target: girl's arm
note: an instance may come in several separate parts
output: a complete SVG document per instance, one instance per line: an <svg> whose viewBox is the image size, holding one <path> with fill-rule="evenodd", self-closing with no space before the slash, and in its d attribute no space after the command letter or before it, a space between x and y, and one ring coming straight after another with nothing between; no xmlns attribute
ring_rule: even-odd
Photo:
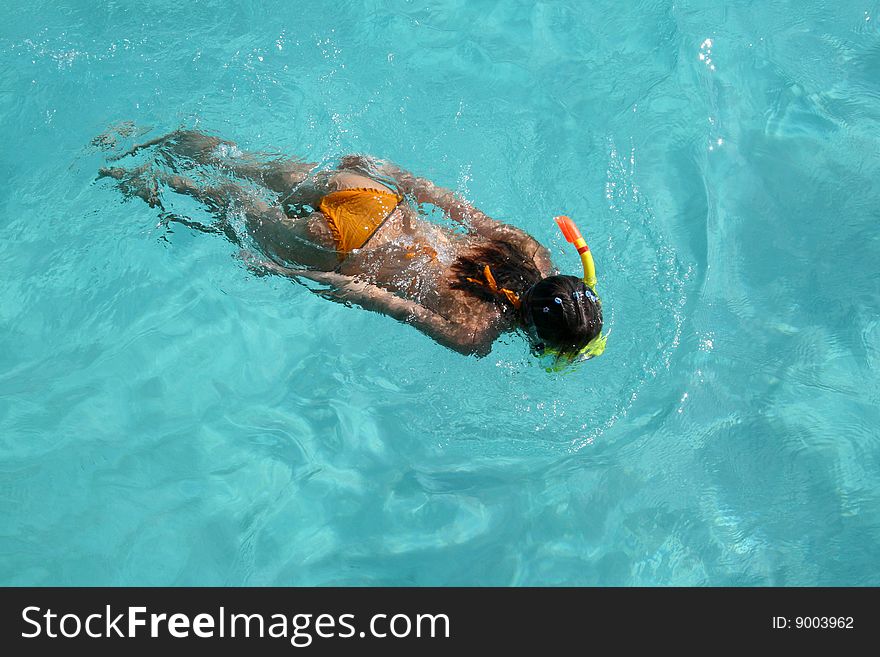
<svg viewBox="0 0 880 657"><path fill-rule="evenodd" d="M533 237L521 229L494 219L490 217L450 190L435 184L429 180L401 171L404 180L411 185L418 203L431 203L447 213L451 219L461 224L473 232L491 239L505 242L517 246L526 256L531 258L543 276L549 276L554 270L549 251Z"/></svg>
<svg viewBox="0 0 880 657"><path fill-rule="evenodd" d="M491 350L491 345L496 335L491 335L489 330L482 331L451 322L434 312L412 301L401 298L382 288L335 272L288 268L269 261L255 260L251 254L243 253L243 257L250 267L291 278L306 278L331 287L327 290L315 290L318 294L337 302L352 304L387 315L417 328L442 345L466 355L486 356Z"/></svg>

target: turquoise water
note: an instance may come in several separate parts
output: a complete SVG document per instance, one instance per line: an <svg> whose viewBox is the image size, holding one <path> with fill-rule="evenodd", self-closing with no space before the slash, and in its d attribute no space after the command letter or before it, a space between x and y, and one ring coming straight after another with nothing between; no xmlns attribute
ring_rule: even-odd
<svg viewBox="0 0 880 657"><path fill-rule="evenodd" d="M880 585L880 384L880 238L880 5L877 1L811 2L339 2L100 3L41 1L3 8L0 30L0 174L0 576L1 584L784 585ZM250 276L228 241L160 221L157 211L94 178L107 154L89 145L93 137L120 119L134 121L150 137L184 125L219 134L247 148L289 153L328 163L351 151L386 157L463 194L496 218L520 225L550 247L559 268L576 274L579 264L550 219L563 211L578 220L595 251L611 337L607 354L564 376L543 371L517 336L506 337L483 359L462 357L389 318L327 302L290 281ZM194 203L169 198L177 212L198 216Z"/></svg>

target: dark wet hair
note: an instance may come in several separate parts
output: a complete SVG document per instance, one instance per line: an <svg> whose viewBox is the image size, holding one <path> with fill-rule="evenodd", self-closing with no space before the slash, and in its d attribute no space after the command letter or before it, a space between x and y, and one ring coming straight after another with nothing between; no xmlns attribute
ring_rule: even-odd
<svg viewBox="0 0 880 657"><path fill-rule="evenodd" d="M454 289L464 290L479 298L508 306L506 301L484 286L466 279L484 280L484 269L487 264L499 288L506 288L521 296L537 282L541 279L541 275L534 263L533 258L525 254L518 246L503 241L490 241L471 248L457 258L451 267L453 277L450 286Z"/></svg>
<svg viewBox="0 0 880 657"><path fill-rule="evenodd" d="M554 349L562 356L573 357L602 331L602 309L598 297L579 277L567 275L554 275L543 279L534 284L521 298L520 314L526 327L531 327L543 346Z"/></svg>

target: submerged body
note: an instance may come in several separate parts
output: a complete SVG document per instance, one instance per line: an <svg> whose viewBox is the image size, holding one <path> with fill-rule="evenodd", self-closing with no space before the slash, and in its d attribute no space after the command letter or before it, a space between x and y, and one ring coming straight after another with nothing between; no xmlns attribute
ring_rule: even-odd
<svg viewBox="0 0 880 657"><path fill-rule="evenodd" d="M109 168L100 173L118 179L125 192L140 196L153 205L161 205L159 189L163 186L201 200L222 222L230 209L244 213L248 233L263 254L247 257L256 270L312 280L328 286L320 292L333 299L378 311L412 324L442 344L464 354L486 355L500 333L523 327L518 298L555 273L548 250L522 230L492 219L451 192L388 163L357 155L344 157L335 170L320 170L313 164L290 159L272 159L241 152L233 143L194 131L179 131L135 147L117 159L154 146L166 161L185 160L194 165L210 167L224 176L224 184L200 187L192 178L141 167L137 169ZM417 208L426 202L440 208L461 230L422 219ZM242 183L256 183L261 193Z"/></svg>

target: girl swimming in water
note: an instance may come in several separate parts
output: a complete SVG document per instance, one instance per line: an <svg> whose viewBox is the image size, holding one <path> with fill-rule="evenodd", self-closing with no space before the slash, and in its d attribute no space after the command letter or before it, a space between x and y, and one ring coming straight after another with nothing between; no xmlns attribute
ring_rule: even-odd
<svg viewBox="0 0 880 657"><path fill-rule="evenodd" d="M600 354L604 347L601 304L595 292L595 275L589 250L570 220L557 218L568 240L574 242L584 261L585 278L560 274L554 269L547 249L521 229L496 221L450 191L391 164L360 155L345 156L334 170L318 170L317 165L292 159L273 159L239 150L235 143L195 131L177 131L139 145L112 159L118 160L153 147L172 173L147 165L135 168L102 168L99 175L116 179L123 194L141 197L152 206L162 208L161 189L166 188L199 200L216 216L217 225L200 229L225 234L232 242L243 243L228 221L234 212L244 216L247 233L262 253L258 256L242 253L253 271L315 281L325 287L317 291L330 299L380 312L418 328L438 342L461 353L485 356L498 336L507 331L524 330L536 354L551 353L559 363ZM418 210L422 204L433 204L464 230L458 230L422 219ZM198 167L212 167L220 184L201 185L179 172ZM179 221L199 229L199 225L179 217Z"/></svg>

